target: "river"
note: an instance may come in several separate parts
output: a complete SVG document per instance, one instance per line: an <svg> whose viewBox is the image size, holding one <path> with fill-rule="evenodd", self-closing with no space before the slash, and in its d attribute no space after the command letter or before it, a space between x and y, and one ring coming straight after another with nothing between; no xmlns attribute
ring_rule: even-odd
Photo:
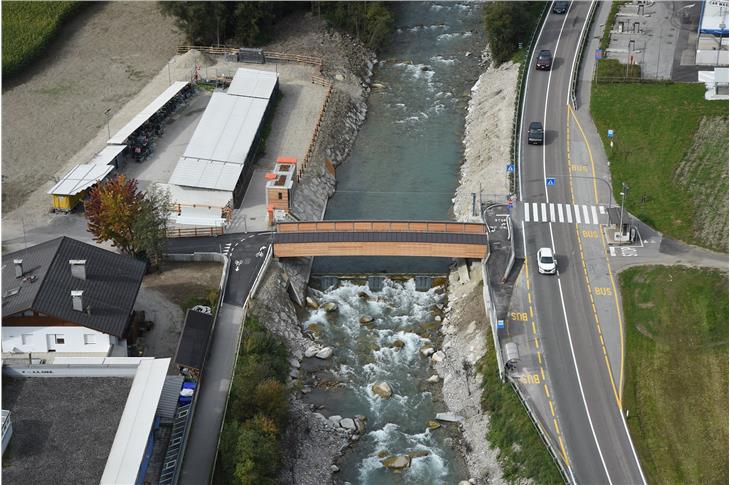
<svg viewBox="0 0 730 485"><path fill-rule="evenodd" d="M321 344L336 349L330 362L307 358L302 367L307 371L305 401L319 407L322 414L346 417L361 415L367 418L366 430L338 462L341 470L335 477L338 483L346 481L356 484L454 483L467 478L465 466L454 444L459 429L451 423L434 430L427 429L427 422L446 409L440 398L440 385L426 381L434 373L429 358L421 355L421 347L439 347L440 310L447 301L443 285L424 292L416 291L413 280L402 282L387 280L384 288L377 292L348 281L319 295L320 302L336 302L339 311L327 314L323 309L310 311L302 325L317 335ZM396 5L396 30L375 69L367 116L349 158L337 170L337 191L328 204L325 219L449 220L452 216L451 208L463 154L463 131L469 92L480 73L479 58L484 42L481 26L481 5L462 3L402 3ZM431 273L446 274L450 261L436 258L316 258L313 274ZM386 455L402 455L413 454L409 467L399 474L383 468L381 459ZM390 400L373 394L372 383L386 381L394 391ZM363 325L360 320L365 314L375 318L371 324Z"/></svg>

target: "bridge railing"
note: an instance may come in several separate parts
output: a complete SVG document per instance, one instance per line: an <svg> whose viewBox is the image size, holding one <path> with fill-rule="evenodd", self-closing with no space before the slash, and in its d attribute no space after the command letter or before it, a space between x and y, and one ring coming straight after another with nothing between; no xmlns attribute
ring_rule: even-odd
<svg viewBox="0 0 730 485"><path fill-rule="evenodd" d="M486 233L486 226L480 223L443 222L424 221L320 221L316 222L289 222L277 224L276 228L277 232L285 233L298 232L413 232L436 233L459 233L482 234Z"/></svg>

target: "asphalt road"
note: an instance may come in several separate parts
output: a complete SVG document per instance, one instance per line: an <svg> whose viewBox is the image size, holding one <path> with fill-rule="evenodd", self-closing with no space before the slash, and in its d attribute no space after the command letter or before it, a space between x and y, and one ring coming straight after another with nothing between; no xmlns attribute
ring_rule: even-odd
<svg viewBox="0 0 730 485"><path fill-rule="evenodd" d="M579 254L580 250L574 223L525 224L524 238L530 278L534 291L538 326L540 330L547 371L550 378L573 481L582 484L632 484L645 482L624 421L594 319L594 314ZM567 142L568 96L572 64L590 4L586 2L573 2L567 15L549 15L538 37L536 51L550 48L554 58L552 71L535 71L533 58L528 77L524 107L519 169L520 178L519 197L525 202L568 203L591 203L587 200L573 200L568 180ZM559 274L555 276L538 275L534 256L539 247L552 247L557 257ZM525 129L531 121L543 121L546 142L543 146L526 145ZM556 185L546 188L545 175L556 175Z"/></svg>
<svg viewBox="0 0 730 485"><path fill-rule="evenodd" d="M203 371L197 404L180 476L180 484L193 485L209 483L212 477L216 454L219 434L223 420L229 388L233 371L244 312L244 304L263 262L271 241L271 233L235 233L214 237L177 238L168 240L167 254L193 254L197 252L222 252L230 257L229 273L222 305L217 316L208 357Z"/></svg>

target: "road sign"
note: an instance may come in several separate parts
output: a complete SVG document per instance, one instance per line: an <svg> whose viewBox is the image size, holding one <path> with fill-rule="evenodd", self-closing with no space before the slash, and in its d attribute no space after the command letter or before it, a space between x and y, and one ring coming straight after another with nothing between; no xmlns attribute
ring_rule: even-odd
<svg viewBox="0 0 730 485"><path fill-rule="evenodd" d="M504 329L504 320L498 320L497 323L497 328L500 329Z"/></svg>
<svg viewBox="0 0 730 485"><path fill-rule="evenodd" d="M603 50L601 49L596 49L595 52L595 59L598 60L602 59L603 57Z"/></svg>
<svg viewBox="0 0 730 485"><path fill-rule="evenodd" d="M512 164L508 164L506 167L507 172L514 172L514 165Z"/></svg>
<svg viewBox="0 0 730 485"><path fill-rule="evenodd" d="M614 130L610 129L608 129L608 133L607 135L609 139L612 139L614 136Z"/></svg>
<svg viewBox="0 0 730 485"><path fill-rule="evenodd" d="M547 177L546 180L546 186L555 186L556 184L556 178L552 177Z"/></svg>

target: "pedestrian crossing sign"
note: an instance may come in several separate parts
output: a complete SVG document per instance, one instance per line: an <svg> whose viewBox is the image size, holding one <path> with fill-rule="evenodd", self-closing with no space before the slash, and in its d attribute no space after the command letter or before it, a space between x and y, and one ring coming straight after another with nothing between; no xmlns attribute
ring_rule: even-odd
<svg viewBox="0 0 730 485"><path fill-rule="evenodd" d="M508 173L514 172L514 165L512 164L508 164L506 169Z"/></svg>
<svg viewBox="0 0 730 485"><path fill-rule="evenodd" d="M546 186L555 186L556 184L556 179L553 177L547 177L546 180Z"/></svg>

